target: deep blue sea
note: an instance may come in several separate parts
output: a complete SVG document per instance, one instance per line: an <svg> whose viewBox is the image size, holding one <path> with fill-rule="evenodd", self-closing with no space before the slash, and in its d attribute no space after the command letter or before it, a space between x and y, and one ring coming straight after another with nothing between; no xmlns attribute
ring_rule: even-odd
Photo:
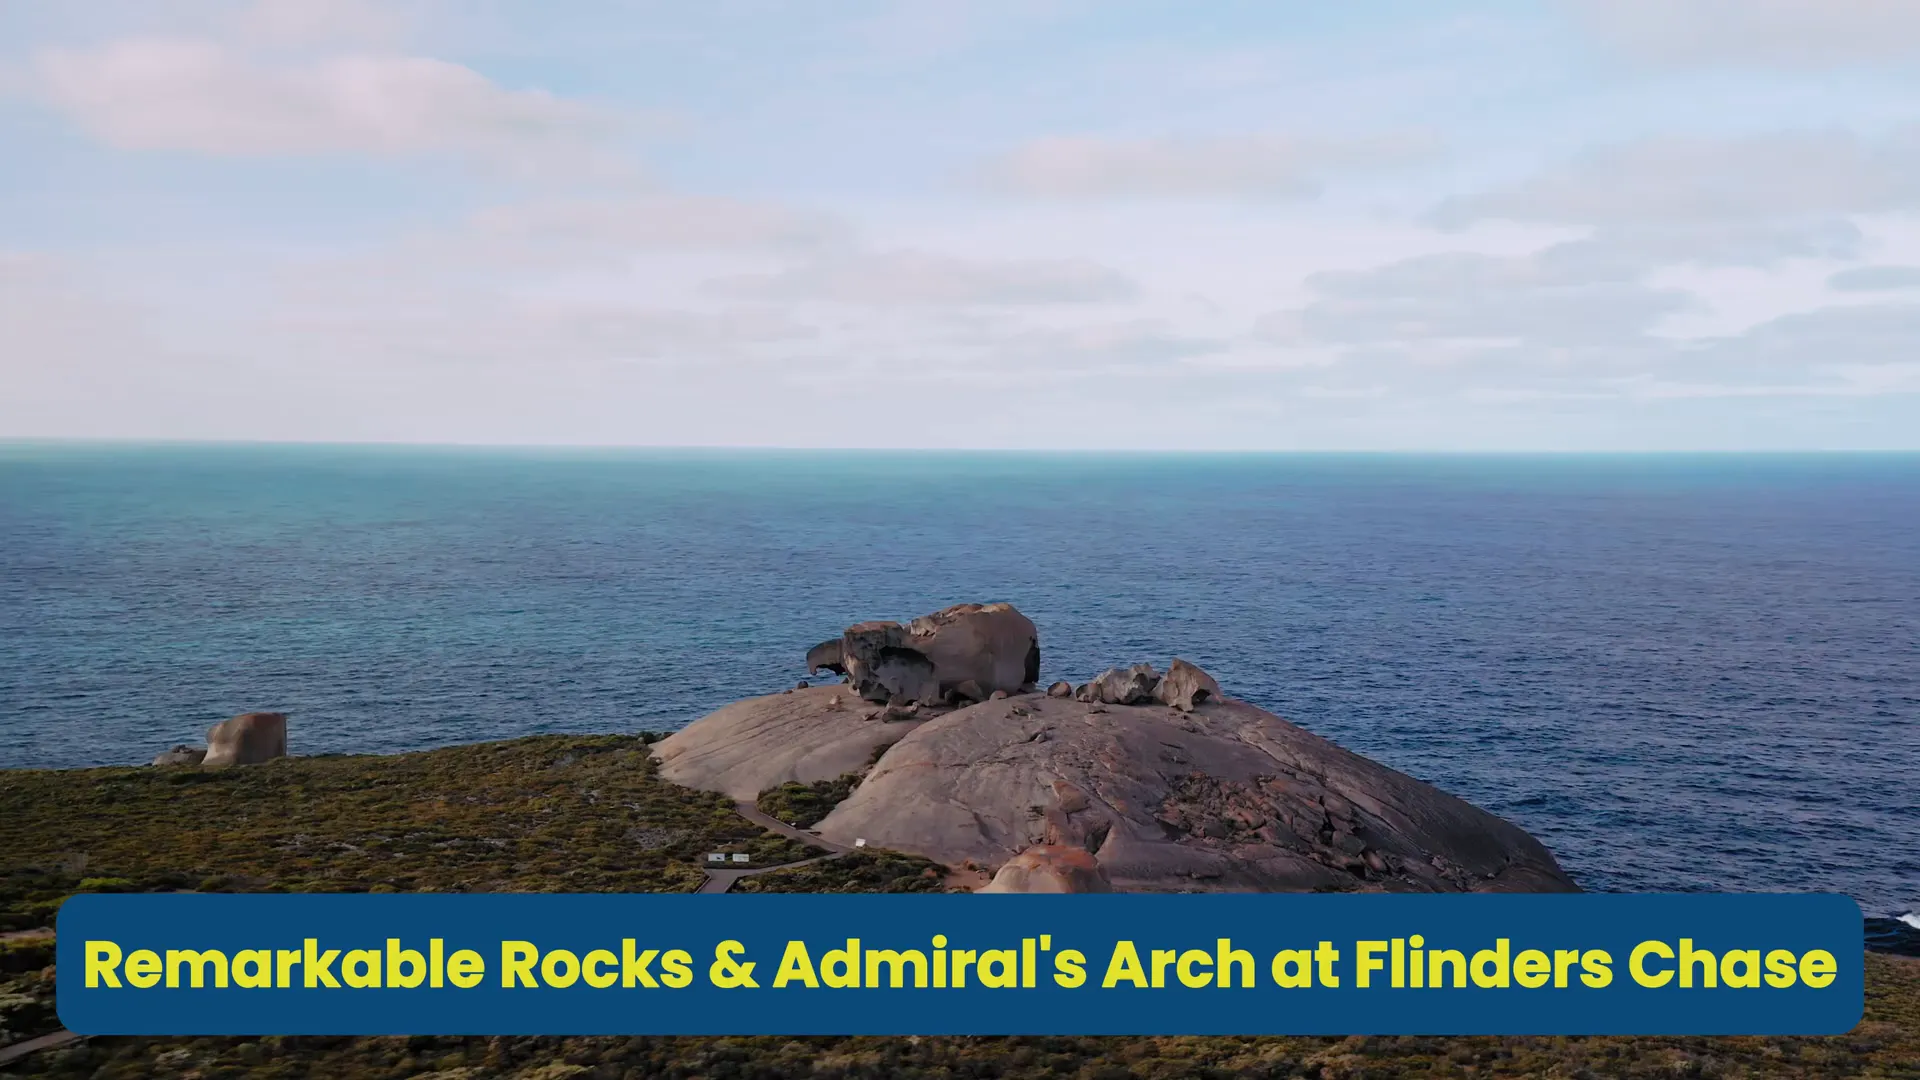
<svg viewBox="0 0 1920 1080"><path fill-rule="evenodd" d="M1610 890L1834 890L1853 894L1871 915L1911 911L1920 900L1920 456L1686 457L1127 456L53 445L0 443L0 767L133 764L250 708L290 712L293 752L385 752L535 733L674 729L732 699L782 688L805 676L803 651L856 619L908 617L959 601L1012 600L1041 627L1044 678L1083 679L1108 665L1183 656L1215 673L1227 691L1518 822L1544 840L1585 887Z"/></svg>

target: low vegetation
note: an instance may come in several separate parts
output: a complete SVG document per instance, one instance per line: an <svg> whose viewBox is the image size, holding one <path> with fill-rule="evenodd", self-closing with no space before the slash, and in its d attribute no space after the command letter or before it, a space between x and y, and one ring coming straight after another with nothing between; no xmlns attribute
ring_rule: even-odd
<svg viewBox="0 0 1920 1080"><path fill-rule="evenodd" d="M392 756L321 756L207 772L193 767L0 772L0 931L48 926L61 899L78 891L573 891L690 892L702 881L701 865L708 851L748 852L757 866L803 859L811 849L743 821L725 797L660 782L643 736L544 736Z"/></svg>
<svg viewBox="0 0 1920 1080"><path fill-rule="evenodd" d="M732 887L732 892L789 893L884 893L945 892L946 868L927 859L890 852L861 850L836 859L742 879Z"/></svg>
<svg viewBox="0 0 1920 1080"><path fill-rule="evenodd" d="M859 773L846 773L835 779L808 784L789 782L759 793L756 804L760 811L796 827L809 828L824 818L841 802L850 796L862 779Z"/></svg>
<svg viewBox="0 0 1920 1080"><path fill-rule="evenodd" d="M76 891L691 891L707 851L747 851L757 866L797 860L815 852L744 822L724 798L667 785L656 777L643 736L549 737L385 757L306 757L213 773L183 768L0 772L0 931L46 927L61 900ZM431 1078L435 1080L618 1080L655 1077L717 1080L1048 1077L1088 1080L1287 1077L1658 1077L1920 1077L1920 961L1869 954L1867 1018L1852 1034L1830 1038L689 1038L98 1038L29 1056L6 1067L6 1075L71 1078ZM865 850L842 858L745 879L734 887L742 892L940 892L945 869L924 859ZM0 938L0 1045L55 1029L51 939Z"/></svg>

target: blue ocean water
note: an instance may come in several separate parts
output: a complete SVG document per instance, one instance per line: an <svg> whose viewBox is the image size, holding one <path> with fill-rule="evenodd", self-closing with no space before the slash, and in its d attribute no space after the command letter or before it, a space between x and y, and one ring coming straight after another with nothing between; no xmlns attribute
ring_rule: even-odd
<svg viewBox="0 0 1920 1080"><path fill-rule="evenodd" d="M807 647L856 619L910 616L960 601L1012 600L1042 628L1043 677L1082 679L1112 664L1183 656L1211 670L1232 693L1518 822L1546 842L1585 887L1614 890L1835 890L1853 894L1871 915L1910 911L1920 899L1920 457L1541 457L996 455L53 445L10 443L0 457L0 767L136 763L244 709L289 711L293 752L386 752L533 733L674 729L729 700L792 685Z"/></svg>

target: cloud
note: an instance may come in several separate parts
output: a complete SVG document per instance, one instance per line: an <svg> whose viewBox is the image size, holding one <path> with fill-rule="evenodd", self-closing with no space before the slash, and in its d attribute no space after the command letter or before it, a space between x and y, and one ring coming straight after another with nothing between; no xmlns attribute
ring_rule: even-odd
<svg viewBox="0 0 1920 1080"><path fill-rule="evenodd" d="M1641 339L1657 321L1695 306L1695 300L1687 291L1649 286L1638 280L1645 267L1591 242L1570 242L1517 258L1464 252L1417 256L1367 270L1320 273L1306 280L1318 297L1300 309L1271 314L1260 321L1257 332L1266 341L1371 345L1395 343L1432 347L1454 344L1478 345L1511 342L1560 347L1616 345Z"/></svg>
<svg viewBox="0 0 1920 1080"><path fill-rule="evenodd" d="M387 45L399 40L414 28L413 12L396 0L377 3L372 0L254 0L231 21L241 36L264 44L290 46L345 43Z"/></svg>
<svg viewBox="0 0 1920 1080"><path fill-rule="evenodd" d="M1030 142L986 164L982 173L989 187L1009 193L1054 198L1164 197L1257 197L1295 199L1316 196L1327 174L1405 164L1432 156L1437 148L1431 139L1409 136L1366 139L1328 139L1248 136L1223 138L1117 140L1091 137L1054 137Z"/></svg>
<svg viewBox="0 0 1920 1080"><path fill-rule="evenodd" d="M854 229L837 215L780 205L712 196L656 193L613 197L548 199L490 208L475 214L456 235L444 239L454 254L517 251L535 258L540 254L603 252L617 255L640 252L815 251L850 245Z"/></svg>
<svg viewBox="0 0 1920 1080"><path fill-rule="evenodd" d="M1847 364L1855 365L1913 362L1920 347L1920 304L1838 305L1785 315L1766 321L1732 340L1725 356L1726 364L1748 370L1803 368L1816 365ZM1725 347L1727 339L1720 339L1714 347Z"/></svg>
<svg viewBox="0 0 1920 1080"><path fill-rule="evenodd" d="M1830 289L1845 292L1866 292L1920 289L1920 266L1885 265L1856 267L1835 273L1826 280Z"/></svg>
<svg viewBox="0 0 1920 1080"><path fill-rule="evenodd" d="M723 295L761 300L818 301L854 305L1003 306L1121 302L1134 298L1139 290L1132 280L1115 270L1077 259L1033 259L977 260L912 251L890 251L847 256L770 273L723 277L708 284L711 291Z"/></svg>
<svg viewBox="0 0 1920 1080"><path fill-rule="evenodd" d="M1857 258L1866 240L1859 227L1846 218L1818 217L1785 222L1720 222L1691 225L1641 226L1612 226L1595 231L1589 243L1623 260L1636 260L1646 267L1686 264L1709 267L1743 267L1766 268L1794 259L1839 260Z"/></svg>
<svg viewBox="0 0 1920 1080"><path fill-rule="evenodd" d="M371 360L410 365L499 365L537 370L563 365L628 362L700 367L735 367L754 358L762 347L788 345L817 338L816 328L784 311L755 307L695 309L580 302L539 304L474 294L447 293L433 298L439 304L366 306L340 311L302 311L278 314L265 323L267 333L298 343L287 346L320 354L350 349L362 363Z"/></svg>
<svg viewBox="0 0 1920 1080"><path fill-rule="evenodd" d="M1920 7L1909 0L1575 0L1572 6L1578 18L1611 45L1641 59L1661 64L1735 66L1806 70L1920 59Z"/></svg>
<svg viewBox="0 0 1920 1080"><path fill-rule="evenodd" d="M39 54L34 65L39 98L106 144L126 150L177 150L216 155L339 154L388 155L443 151L513 159L564 148L601 129L606 118L591 109L538 90L507 90L462 65L422 57L348 54L288 67L264 67L216 43L191 40L142 39L118 41L90 49L48 49Z"/></svg>
<svg viewBox="0 0 1920 1080"><path fill-rule="evenodd" d="M1511 188L1448 200L1431 213L1432 222L1455 229L1490 219L1530 222L1636 228L1886 212L1920 208L1920 124L1911 124L1880 139L1866 139L1842 130L1725 137L1653 137L1594 150Z"/></svg>

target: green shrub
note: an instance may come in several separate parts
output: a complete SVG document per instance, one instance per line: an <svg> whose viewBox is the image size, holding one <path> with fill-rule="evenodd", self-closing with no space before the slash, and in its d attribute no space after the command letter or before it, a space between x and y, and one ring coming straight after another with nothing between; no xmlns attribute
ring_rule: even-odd
<svg viewBox="0 0 1920 1080"><path fill-rule="evenodd" d="M809 828L825 817L859 785L861 778L859 773L847 773L835 779L808 784L789 782L762 792L755 803L763 813L800 828Z"/></svg>

